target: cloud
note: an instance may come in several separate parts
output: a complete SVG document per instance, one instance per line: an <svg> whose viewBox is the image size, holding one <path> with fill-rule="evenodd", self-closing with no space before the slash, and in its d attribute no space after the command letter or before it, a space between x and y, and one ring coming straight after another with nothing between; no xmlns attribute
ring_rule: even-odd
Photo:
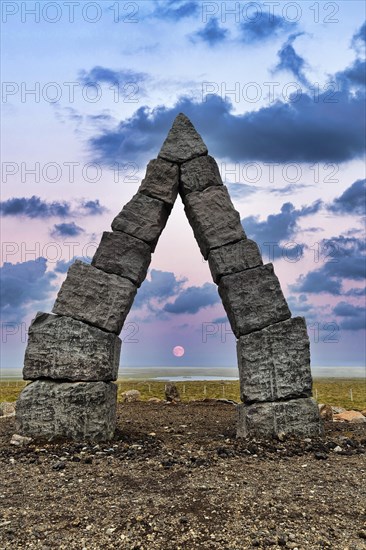
<svg viewBox="0 0 366 550"><path fill-rule="evenodd" d="M307 319L314 319L316 316L316 311L314 306L308 302L308 298L305 294L301 294L298 296L290 295L287 299L288 304L293 316L303 316Z"/></svg>
<svg viewBox="0 0 366 550"><path fill-rule="evenodd" d="M350 187L345 190L341 196L335 199L328 207L329 210L335 213L344 214L366 215L366 179L362 179L354 182Z"/></svg>
<svg viewBox="0 0 366 550"><path fill-rule="evenodd" d="M121 122L113 128L103 129L89 140L89 145L94 161L107 166L116 162L139 160L145 160L149 156L156 156L177 114L182 111L190 118L207 143L210 151L214 156L236 162L251 160L267 162L343 162L362 157L365 148L364 135L364 106L365 92L360 90L351 92L345 85L340 91L330 94L328 90L317 97L317 101L310 95L303 92L291 97L288 102L278 101L255 111L242 114L233 114L233 107L228 98L223 99L216 95L207 94L202 102L197 102L188 97L180 97L174 107L159 106L151 109L143 105L129 118Z"/></svg>
<svg viewBox="0 0 366 550"><path fill-rule="evenodd" d="M176 295L181 290L182 286L186 281L186 279L177 279L174 273L152 269L150 272L150 280L146 278L139 289L138 289L136 297L134 301L133 308L137 309L146 306L152 311L156 311L155 302L160 303L165 300ZM158 308L161 309L161 304Z"/></svg>
<svg viewBox="0 0 366 550"><path fill-rule="evenodd" d="M248 15L247 20L242 23L240 27L241 35L240 40L245 43L250 44L266 41L266 40L275 38L284 33L288 32L296 27L296 23L290 22L280 16L275 15L264 9L265 10L257 10L255 13Z"/></svg>
<svg viewBox="0 0 366 550"><path fill-rule="evenodd" d="M52 284L56 276L53 272L47 272L47 260L41 257L34 260L13 264L6 262L0 269L0 273L1 287L0 291L1 299L1 316L4 322L20 322L31 307L35 312L40 302L49 299L51 293L57 290Z"/></svg>
<svg viewBox="0 0 366 550"><path fill-rule="evenodd" d="M344 87L347 88L354 86L360 86L364 87L366 82L366 64L365 60L356 59L353 64L341 72L336 74L338 82Z"/></svg>
<svg viewBox="0 0 366 550"><path fill-rule="evenodd" d="M295 284L289 286L291 290L297 292L304 292L318 294L324 293L328 293L332 295L340 295L342 290L342 281L338 278L326 278L324 275L324 270L320 269L320 270L311 271L305 275L300 275Z"/></svg>
<svg viewBox="0 0 366 550"><path fill-rule="evenodd" d="M303 184L288 184L287 186L280 188L273 188L269 190L272 193L278 195L292 195L296 193L298 191L305 188L311 187L311 185Z"/></svg>
<svg viewBox="0 0 366 550"><path fill-rule="evenodd" d="M107 208L100 204L99 198L95 200L82 200L80 204L80 209L85 211L85 215L97 215L102 214L107 211Z"/></svg>
<svg viewBox="0 0 366 550"><path fill-rule="evenodd" d="M259 191L263 188L259 187L258 187L251 185L250 185L243 183L229 183L226 185L229 191L230 195L233 199L239 199L247 197L247 196Z"/></svg>
<svg viewBox="0 0 366 550"><path fill-rule="evenodd" d="M304 73L304 69L305 69L307 65L304 59L296 53L293 44L297 37L302 35L305 33L297 33L289 36L288 40L287 40L278 53L279 61L274 70L275 72L282 71L287 71L293 74L297 79L300 83L307 87L310 85Z"/></svg>
<svg viewBox="0 0 366 550"><path fill-rule="evenodd" d="M249 238L255 240L258 244L269 243L275 243L284 242L292 238L299 229L297 222L300 218L317 213L322 206L322 202L319 200L308 206L304 206L297 210L291 202L283 203L280 213L269 215L265 221L259 221L258 216L250 216L243 219L242 222L243 227Z"/></svg>
<svg viewBox="0 0 366 550"><path fill-rule="evenodd" d="M57 237L72 236L77 236L84 232L84 229L79 226L76 225L75 222L68 222L70 223L65 223L55 224L53 229L51 232L51 236L55 238Z"/></svg>
<svg viewBox="0 0 366 550"><path fill-rule="evenodd" d="M28 198L24 197L20 198L14 197L0 202L0 213L4 216L19 216L34 219L38 218L43 219L54 217L58 217L63 218L68 216L91 215L97 215L102 213L107 209L100 204L99 199L93 200L88 200L82 199L77 202L76 208L72 209L71 203L64 201L58 201L48 202L36 196Z"/></svg>
<svg viewBox="0 0 366 550"><path fill-rule="evenodd" d="M220 302L220 300L216 285L209 283L205 283L202 287L192 286L182 290L174 302L165 304L164 311L175 314L188 313L193 314L202 309Z"/></svg>
<svg viewBox="0 0 366 550"><path fill-rule="evenodd" d="M196 1L178 0L164 0L163 3L159 3L155 9L153 13L153 17L161 19L161 18L173 21L179 21L182 19L190 17L197 14L199 9L199 5Z"/></svg>
<svg viewBox="0 0 366 550"><path fill-rule="evenodd" d="M114 69L101 66L95 66L88 71L82 69L79 73L79 80L82 84L87 85L91 83L104 84L109 84L113 85L117 84L121 85L125 85L129 83L141 83L145 81L149 78L148 74L143 72L139 72L129 69L112 70Z"/></svg>
<svg viewBox="0 0 366 550"><path fill-rule="evenodd" d="M200 40L206 43L211 47L223 42L226 38L229 33L229 31L219 25L217 18L211 18L202 29L196 32L191 35L191 41L195 42Z"/></svg>
<svg viewBox="0 0 366 550"><path fill-rule="evenodd" d="M22 216L32 218L64 217L70 215L70 204L64 201L60 202L56 201L52 202L47 202L36 196L33 196L29 198L11 198L0 203L0 211L3 216Z"/></svg>
<svg viewBox="0 0 366 550"><path fill-rule="evenodd" d="M365 275L366 257L364 253L366 245L363 239L350 238L339 236L319 243L322 256L318 259L325 262L320 268L301 275L293 285L290 285L290 289L295 292L304 292L317 294L324 293L328 293L334 295L342 295L359 296L358 289L352 289L348 291L343 291L343 283L346 281L363 281Z"/></svg>
<svg viewBox="0 0 366 550"><path fill-rule="evenodd" d="M366 287L362 288L352 288L345 293L346 297L347 296L357 297L366 296Z"/></svg>
<svg viewBox="0 0 366 550"><path fill-rule="evenodd" d="M342 301L337 304L333 309L333 312L337 317L346 318L340 322L340 328L344 330L361 330L366 328L365 324L366 312L364 307L355 306L346 302Z"/></svg>
<svg viewBox="0 0 366 550"><path fill-rule="evenodd" d="M354 35L352 39L352 43L353 47L357 47L358 43L363 43L363 45L366 44L366 22L364 22L362 26L360 28Z"/></svg>

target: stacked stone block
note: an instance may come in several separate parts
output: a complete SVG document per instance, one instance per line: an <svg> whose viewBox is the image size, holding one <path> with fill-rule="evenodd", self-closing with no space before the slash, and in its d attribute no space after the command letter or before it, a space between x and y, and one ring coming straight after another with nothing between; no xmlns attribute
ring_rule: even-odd
<svg viewBox="0 0 366 550"><path fill-rule="evenodd" d="M71 267L57 297L52 314L38 313L30 328L24 366L24 378L33 382L24 389L17 404L17 418L20 432L26 435L102 440L112 438L115 429L116 389L121 343L118 337L139 287L145 278L155 248L179 192L182 198L187 216L203 256L207 260L236 338L242 404L238 406L237 437L258 436L275 436L281 433L292 433L299 436L321 434L317 404L311 399L312 386L309 345L304 319L292 317L271 263L264 265L257 245L246 236L227 189L223 184L216 161L209 155L206 146L187 117L181 113L175 120L157 158L148 163L146 175L137 192L112 222L112 232L105 232L90 266L77 260Z"/></svg>

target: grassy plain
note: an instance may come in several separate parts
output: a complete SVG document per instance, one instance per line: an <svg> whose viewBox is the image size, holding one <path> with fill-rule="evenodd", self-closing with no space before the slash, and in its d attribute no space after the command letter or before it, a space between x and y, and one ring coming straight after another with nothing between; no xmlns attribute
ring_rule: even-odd
<svg viewBox="0 0 366 550"><path fill-rule="evenodd" d="M366 380L361 378L348 379L344 378L319 378L314 380L314 395L319 403L325 403L350 409L362 410L366 408ZM176 383L183 401L207 398L225 398L239 401L239 381L188 381ZM120 401L123 392L132 389L140 390L142 400L147 400L152 397L164 399L165 382L157 381L144 381L140 380L132 381L126 381L118 380L118 396ZM15 401L26 383L21 380L1 379L0 384L0 401Z"/></svg>

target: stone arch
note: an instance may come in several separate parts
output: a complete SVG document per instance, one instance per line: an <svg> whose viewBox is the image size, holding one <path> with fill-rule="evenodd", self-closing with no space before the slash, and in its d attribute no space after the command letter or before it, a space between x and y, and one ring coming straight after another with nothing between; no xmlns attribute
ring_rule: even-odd
<svg viewBox="0 0 366 550"><path fill-rule="evenodd" d="M17 404L17 420L19 432L25 435L49 437L61 436L76 439L110 440L115 431L116 385L121 345L119 335L139 287L145 278L156 245L179 192L184 203L186 214L202 254L208 263L236 338L242 404L238 406L237 436L272 436L282 432L300 436L321 434L317 404L312 399L309 342L304 318L292 317L271 263L264 266L257 244L247 238L214 159L189 119L182 113L177 116L157 158L149 162L145 176L137 192L112 222L112 232L104 232L99 246L90 265L77 261L70 267L56 299L52 314L38 313L31 325L24 363L23 378L33 381L22 391Z"/></svg>

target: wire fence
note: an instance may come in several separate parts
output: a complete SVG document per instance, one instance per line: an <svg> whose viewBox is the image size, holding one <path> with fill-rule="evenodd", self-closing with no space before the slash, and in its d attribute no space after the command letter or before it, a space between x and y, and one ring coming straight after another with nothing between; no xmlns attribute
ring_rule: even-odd
<svg viewBox="0 0 366 550"><path fill-rule="evenodd" d="M313 394L318 403L325 403L336 406L341 406L347 409L355 409L362 410L366 409L366 379L314 379ZM227 399L240 402L240 388L239 381L197 381L175 382L181 401L188 402L193 400L214 399ZM150 380L117 380L118 400L123 401L123 393L129 390L139 390L141 401L147 401L152 398L165 399L165 389L167 382ZM27 382L16 378L9 377L0 379L0 401L15 401Z"/></svg>

